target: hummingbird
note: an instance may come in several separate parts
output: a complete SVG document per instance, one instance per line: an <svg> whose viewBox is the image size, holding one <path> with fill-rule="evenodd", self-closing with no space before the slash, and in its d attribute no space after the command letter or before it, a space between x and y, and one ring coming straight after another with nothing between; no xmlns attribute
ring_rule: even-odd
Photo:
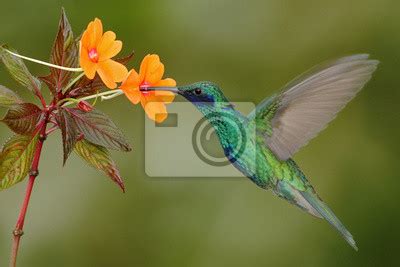
<svg viewBox="0 0 400 267"><path fill-rule="evenodd" d="M258 186L263 189L270 190L276 195L316 217L324 219L330 223L354 249L358 250L356 243L352 235L328 206L318 195L306 176L292 158L297 151L304 146L321 131L335 118L337 114L363 87L370 79L380 61L370 59L368 54L357 54L321 64L299 76L282 88L279 93L265 99L250 114L245 115L235 109L217 85L209 81L198 82L187 86L175 87L150 87L145 90L166 90L174 92L182 96L193 104L212 125L221 145L225 155L231 164ZM245 133L247 140L245 148L239 154L235 148L240 141L238 131L233 129L232 125L228 123L226 114L236 119ZM247 132L250 128L255 128L255 135ZM220 113L225 115L219 117L214 115Z"/></svg>

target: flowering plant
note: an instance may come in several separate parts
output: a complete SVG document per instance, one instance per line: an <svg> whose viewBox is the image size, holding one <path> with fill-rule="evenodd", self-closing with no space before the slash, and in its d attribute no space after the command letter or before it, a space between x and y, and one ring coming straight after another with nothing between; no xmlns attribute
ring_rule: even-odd
<svg viewBox="0 0 400 267"><path fill-rule="evenodd" d="M6 189L20 182L29 176L25 197L13 235L14 238L10 266L16 266L16 259L30 197L35 180L39 173L39 162L43 145L48 135L60 129L62 138L64 165L73 150L90 165L107 175L124 191L125 187L117 167L108 150L130 151L131 147L120 130L108 116L95 108L98 98L104 101L124 94L134 105L140 102L150 119L161 122L167 118L166 104L171 103L174 98L173 93L166 91L146 91L149 86L175 86L176 82L171 78L163 79L164 67L157 55L148 55L143 59L139 73L132 69L129 73L125 65L133 58L133 53L123 58L112 59L122 50L122 42L116 39L115 33L111 31L103 32L102 22L97 18L88 25L81 38L75 39L71 27L63 9L56 38L52 49L49 63L23 56L5 45L0 46L0 58L13 78L20 84L30 90L40 102L40 106L23 100L13 91L0 85L0 106L9 109L2 120L15 134L5 143L0 153L0 190ZM50 67L50 74L44 77L36 77L30 73L22 59L45 65ZM43 96L42 87L43 82L49 88L52 98L48 104ZM93 104L88 103L93 98Z"/></svg>

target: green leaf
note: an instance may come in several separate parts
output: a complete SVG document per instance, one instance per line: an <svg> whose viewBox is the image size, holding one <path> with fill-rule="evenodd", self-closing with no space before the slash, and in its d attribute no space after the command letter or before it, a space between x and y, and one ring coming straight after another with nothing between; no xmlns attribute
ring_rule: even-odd
<svg viewBox="0 0 400 267"><path fill-rule="evenodd" d="M63 164L65 165L66 162L69 156L74 148L80 134L74 120L71 116L65 109L61 108L60 108L57 116L56 117L57 122L61 130L62 135L63 147Z"/></svg>
<svg viewBox="0 0 400 267"><path fill-rule="evenodd" d="M85 140L80 140L82 141L77 142L75 148L75 152L84 160L91 166L106 174L108 176L116 183L117 183L122 190L125 191L124 184L119 172L115 163L112 159L110 155L108 150L102 146L96 145Z"/></svg>
<svg viewBox="0 0 400 267"><path fill-rule="evenodd" d="M98 110L94 110L90 112L86 112L76 109L65 109L70 113L74 119L79 130L84 136L87 140L95 144L108 148L118 150L127 151L131 151L131 147L125 138L123 134L111 120L108 116Z"/></svg>
<svg viewBox="0 0 400 267"><path fill-rule="evenodd" d="M19 58L5 51L7 49L13 52L17 53L16 51L9 48L5 46L0 46L0 57L3 62L11 75L16 81L36 94L40 91L41 85L40 81L30 73L23 61Z"/></svg>
<svg viewBox="0 0 400 267"><path fill-rule="evenodd" d="M36 129L42 114L42 110L34 104L30 103L24 103L20 104L12 105L5 116L1 121L7 125L11 130L18 134L23 135L31 135Z"/></svg>
<svg viewBox="0 0 400 267"><path fill-rule="evenodd" d="M74 68L78 66L78 43L79 42L75 41L71 26L65 13L63 8L62 11L57 34L53 47L51 54L50 61L53 64L68 67ZM71 72L53 68L51 68L51 73L47 76L41 78L48 86L51 91L55 94L61 91L70 81L74 73Z"/></svg>
<svg viewBox="0 0 400 267"><path fill-rule="evenodd" d="M23 102L19 96L15 93L9 89L1 85L0 86L0 106L4 107L8 107L12 105L21 103Z"/></svg>
<svg viewBox="0 0 400 267"><path fill-rule="evenodd" d="M34 155L35 150L38 142L39 133L34 136L23 136L17 135L11 138L4 146L0 155L0 190L8 188L23 180L27 175L31 167Z"/></svg>

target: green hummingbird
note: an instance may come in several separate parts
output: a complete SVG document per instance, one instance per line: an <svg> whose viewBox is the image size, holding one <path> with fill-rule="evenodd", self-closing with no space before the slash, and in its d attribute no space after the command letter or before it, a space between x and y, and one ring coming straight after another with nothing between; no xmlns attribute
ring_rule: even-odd
<svg viewBox="0 0 400 267"><path fill-rule="evenodd" d="M352 235L327 205L323 202L292 157L300 148L304 146L333 120L338 112L356 95L369 80L376 69L379 62L375 60L370 60L368 54L360 54L342 58L320 65L301 75L284 87L281 92L265 99L247 116L242 114L231 104L217 85L211 82L198 82L191 85L173 88L152 87L145 90L167 90L175 92L194 104L201 113L207 118L214 129L226 156L235 167L258 186L264 189L269 189L278 196L299 207L310 214L328 221L354 249L358 250ZM237 147L241 141L238 131L228 121L227 117L234 118L239 123L246 137L246 146L237 154ZM251 134L249 129L255 128L255 134Z"/></svg>

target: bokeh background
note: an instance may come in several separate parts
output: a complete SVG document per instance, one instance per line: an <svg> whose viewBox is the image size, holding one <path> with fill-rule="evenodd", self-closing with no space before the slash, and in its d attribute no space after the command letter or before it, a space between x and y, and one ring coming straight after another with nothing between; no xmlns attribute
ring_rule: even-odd
<svg viewBox="0 0 400 267"><path fill-rule="evenodd" d="M245 179L229 178L156 179L147 177L144 171L144 115L140 107L132 105L124 98L101 103L100 108L109 114L123 130L135 148L130 154L113 153L126 182L127 194L122 194L115 185L73 156L63 169L59 134L53 135L45 146L40 176L34 189L21 248L19 266L139 266L143 267L168 266L208 267L219 266L397 266L400 246L400 176L399 147L400 127L399 105L400 89L400 2L392 0L340 0L332 1L310 0L303 1L263 0L254 1L202 0L90 1L23 0L19 1L2 1L0 12L0 42L6 42L23 53L36 58L47 59L56 32L61 6L65 7L76 34L80 33L95 16L102 19L106 29L113 29L124 42L124 52L137 51L131 67L137 67L145 53L158 53L167 67L167 74L183 84L201 80L209 80L219 83L232 101L260 101L277 90L291 79L319 62L354 53L366 52L382 62L373 79L328 128L294 157L321 195L353 233L360 248L358 253L352 250L326 222L316 219L257 187ZM7 266L11 243L11 235L23 197L25 187L23 182L8 190L0 192L0 266ZM4 68L0 67L0 83L16 90L27 98L32 97L8 77ZM0 124L0 139L3 143L11 132ZM35 74L46 74L45 68L27 63Z"/></svg>

